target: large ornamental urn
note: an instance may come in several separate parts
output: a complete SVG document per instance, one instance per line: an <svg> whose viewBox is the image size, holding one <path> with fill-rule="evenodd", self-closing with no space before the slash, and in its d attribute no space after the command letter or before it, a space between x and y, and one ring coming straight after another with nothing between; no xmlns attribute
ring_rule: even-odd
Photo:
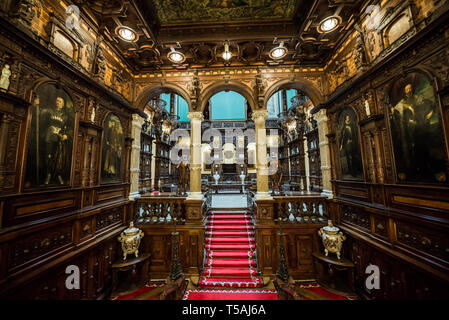
<svg viewBox="0 0 449 320"><path fill-rule="evenodd" d="M322 238L322 242L324 246L325 255L328 256L328 252L336 253L338 259L340 259L340 252L342 247L343 241L347 239L343 234L338 227L333 226L332 222L330 219L328 222L328 226L322 227L318 232L319 236Z"/></svg>
<svg viewBox="0 0 449 320"><path fill-rule="evenodd" d="M143 238L144 234L141 230L135 227L133 222L131 220L129 227L122 232L118 239L121 244L124 256L123 260L126 260L128 254L135 254L135 257L138 257L138 249L142 238Z"/></svg>

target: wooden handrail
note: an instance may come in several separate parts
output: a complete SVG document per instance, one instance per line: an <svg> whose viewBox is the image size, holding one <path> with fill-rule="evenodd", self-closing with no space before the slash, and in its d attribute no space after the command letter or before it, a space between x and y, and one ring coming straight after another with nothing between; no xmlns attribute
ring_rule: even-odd
<svg viewBox="0 0 449 320"><path fill-rule="evenodd" d="M329 216L329 210L327 198L322 196L306 196L274 197L274 219L278 220L280 216L287 219L285 223L295 224L302 223L322 223L326 222Z"/></svg>
<svg viewBox="0 0 449 320"><path fill-rule="evenodd" d="M144 196L135 200L135 215L137 224L173 224L175 216L177 220L176 224L184 224L186 219L184 202L186 197L178 197Z"/></svg>

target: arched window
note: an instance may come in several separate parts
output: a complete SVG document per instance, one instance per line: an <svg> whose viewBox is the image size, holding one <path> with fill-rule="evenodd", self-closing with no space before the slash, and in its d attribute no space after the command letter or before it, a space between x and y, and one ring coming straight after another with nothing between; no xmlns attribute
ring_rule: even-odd
<svg viewBox="0 0 449 320"><path fill-rule="evenodd" d="M274 93L270 98L267 103L268 118L277 118L281 112L282 113L284 109L283 105L286 104L286 110L290 109L292 105L291 99L298 94L296 89L283 89Z"/></svg>
<svg viewBox="0 0 449 320"><path fill-rule="evenodd" d="M210 120L246 120L246 108L247 102L245 98L240 94L234 91L221 91L211 97L209 101L210 115L211 115Z"/></svg>
<svg viewBox="0 0 449 320"><path fill-rule="evenodd" d="M158 97L162 100L166 102L166 104L165 108L167 112L179 116L179 121L185 122L189 122L190 120L187 116L189 110L187 101L184 98L177 94L172 92L164 92Z"/></svg>

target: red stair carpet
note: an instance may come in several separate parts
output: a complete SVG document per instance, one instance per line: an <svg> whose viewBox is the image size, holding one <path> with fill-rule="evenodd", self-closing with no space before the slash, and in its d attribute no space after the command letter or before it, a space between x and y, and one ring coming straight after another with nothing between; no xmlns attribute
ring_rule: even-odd
<svg viewBox="0 0 449 320"><path fill-rule="evenodd" d="M205 239L205 248L206 258L204 270L201 276L199 285L202 287L220 287L258 288L262 287L262 279L257 273L257 267L255 257L254 225L247 210L240 211L211 211L208 222L206 226ZM214 298L219 296L214 291ZM225 295L229 293L222 293Z"/></svg>

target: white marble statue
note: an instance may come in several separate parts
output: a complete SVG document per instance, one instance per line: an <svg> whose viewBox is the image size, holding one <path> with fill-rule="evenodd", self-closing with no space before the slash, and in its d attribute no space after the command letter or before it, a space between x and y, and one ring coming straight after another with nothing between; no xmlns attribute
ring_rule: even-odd
<svg viewBox="0 0 449 320"><path fill-rule="evenodd" d="M5 64L4 69L3 67L2 72L0 80L0 89L8 90L10 84L10 80L9 79L11 75L10 65L9 64Z"/></svg>

